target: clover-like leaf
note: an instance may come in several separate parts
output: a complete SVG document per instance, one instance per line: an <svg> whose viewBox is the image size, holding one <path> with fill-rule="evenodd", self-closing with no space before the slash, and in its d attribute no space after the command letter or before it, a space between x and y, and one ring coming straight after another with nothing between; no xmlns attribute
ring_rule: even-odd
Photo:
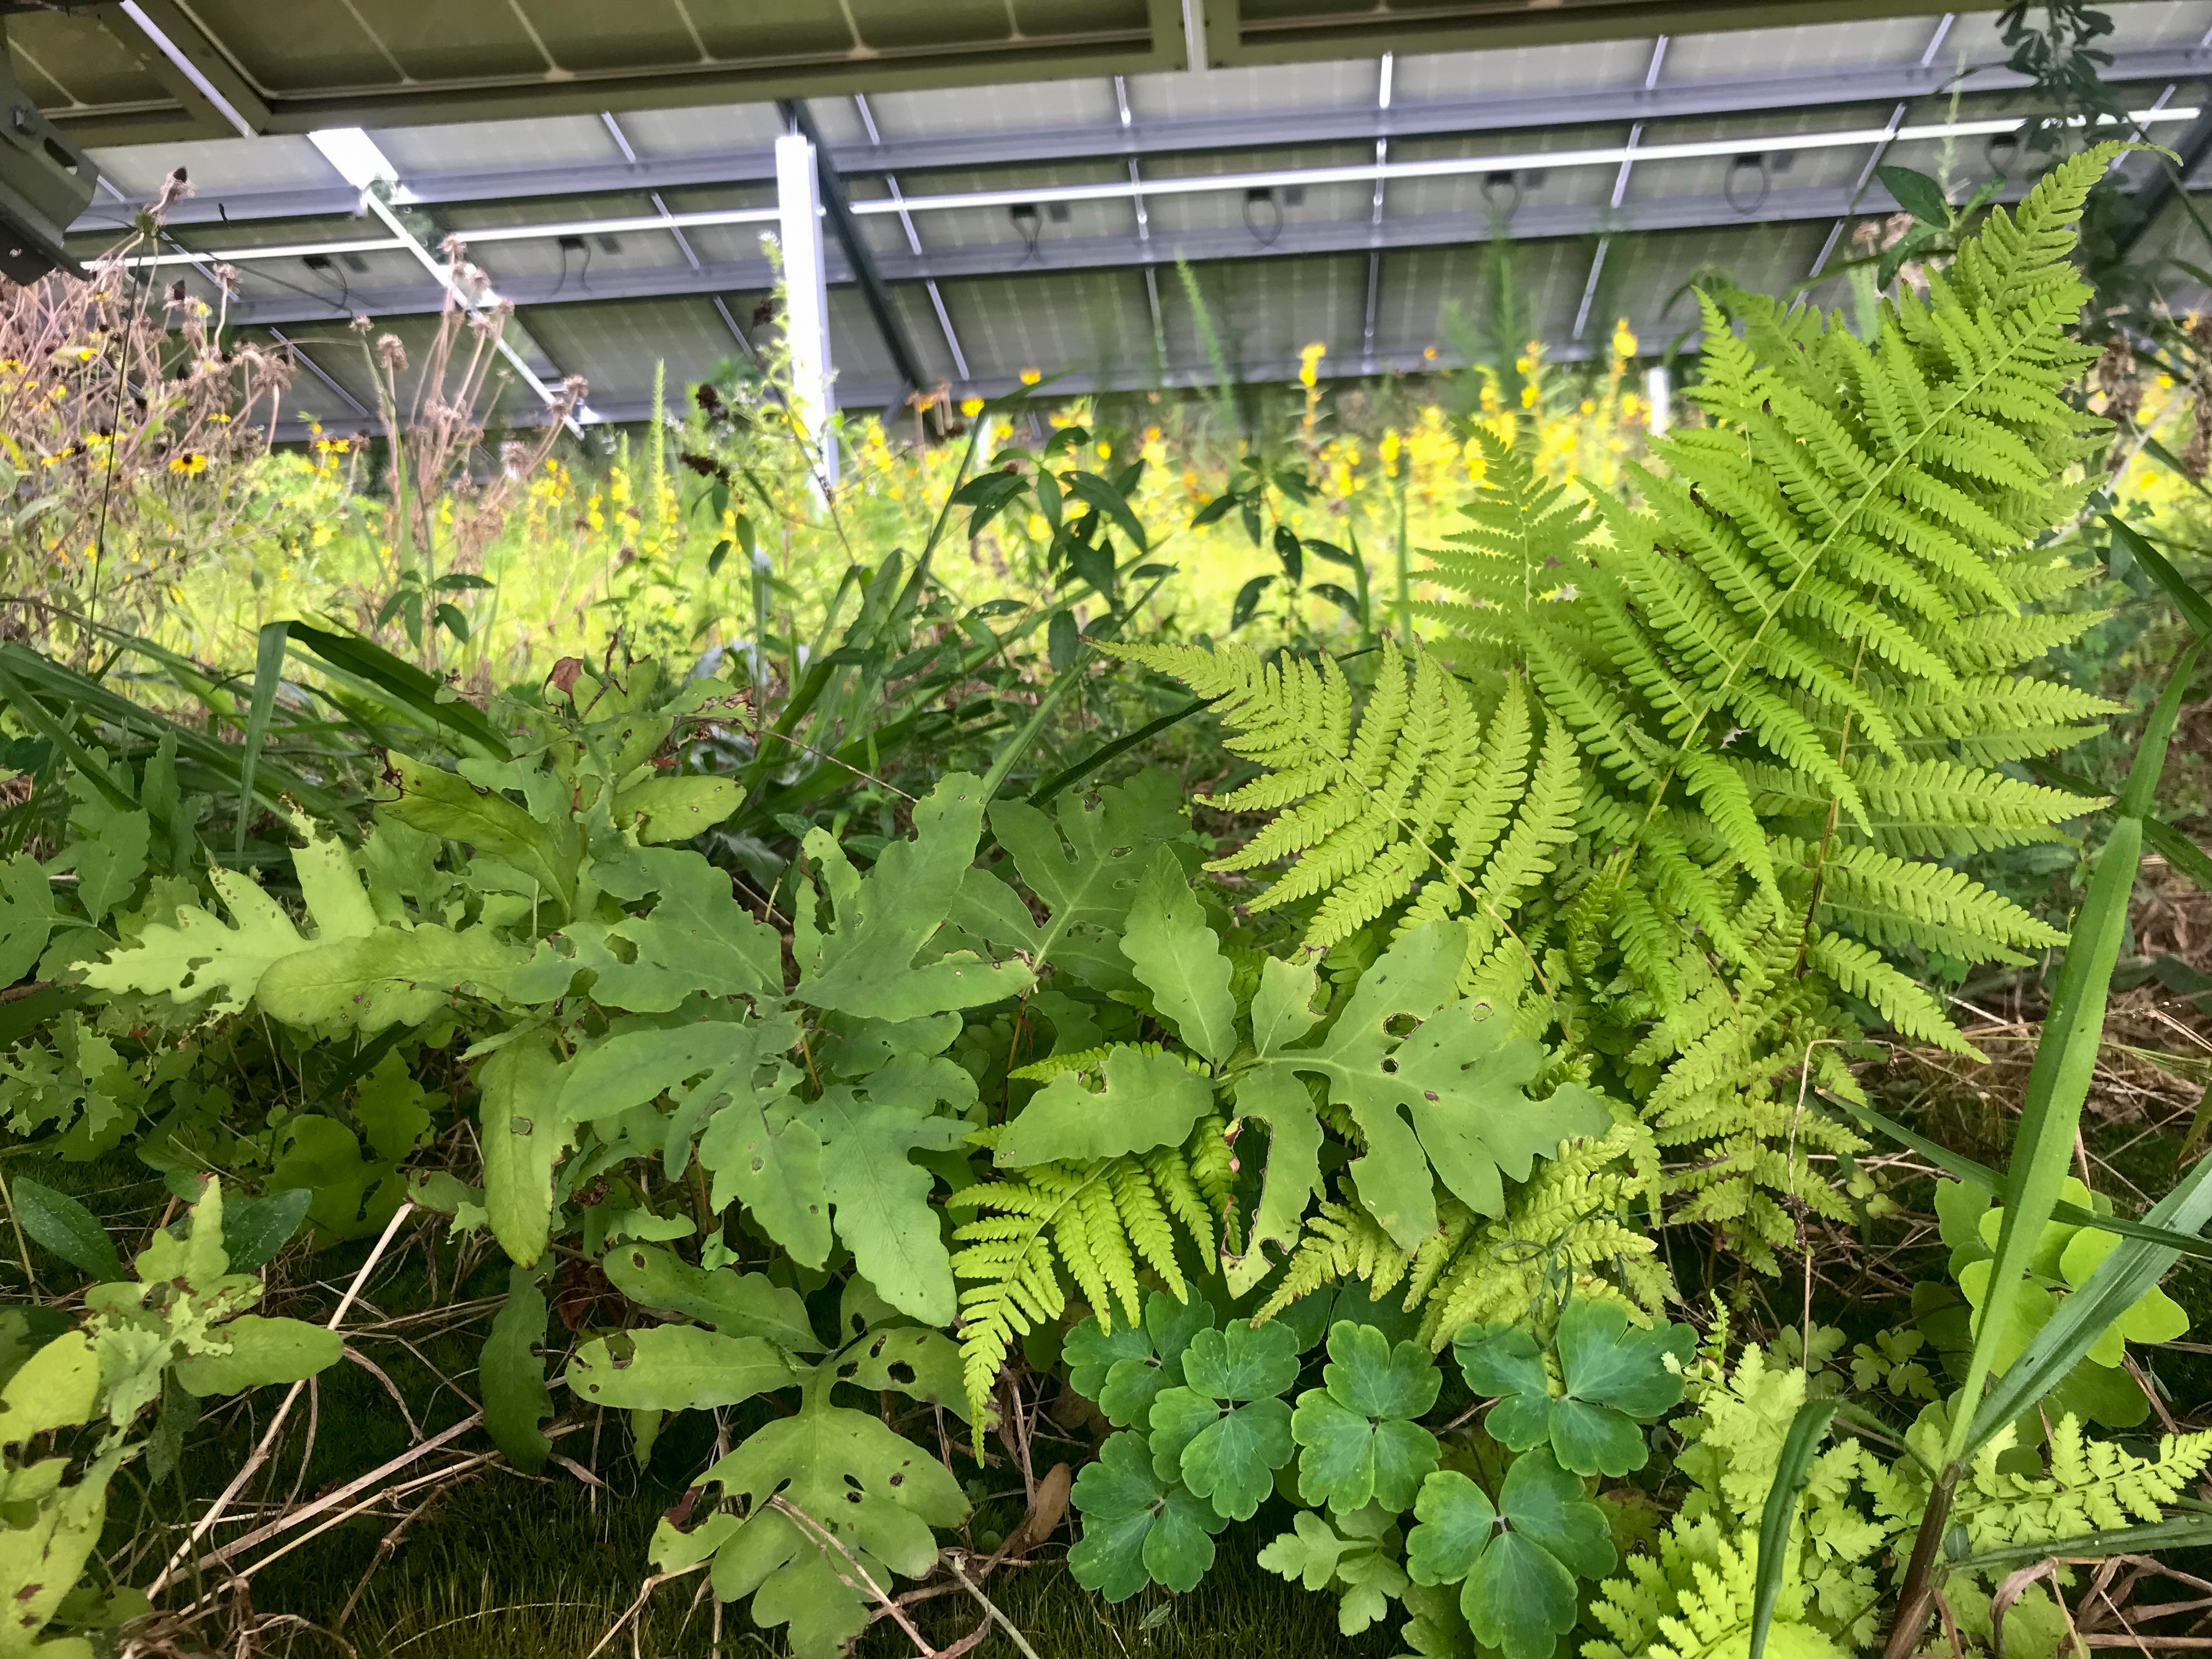
<svg viewBox="0 0 2212 1659"><path fill-rule="evenodd" d="M1407 1571L1417 1584L1435 1585L1463 1580L1460 1606L1477 1641L1511 1659L1551 1659L1560 1636L1573 1628L1577 1616L1577 1579L1609 1572L1617 1560L1603 1510L1585 1498L1580 1479L1561 1467L1547 1449L1540 1449L1516 1458L1505 1476L1496 1504L1466 1475L1452 1470L1430 1474L1414 1507L1418 1523L1407 1539Z"/></svg>
<svg viewBox="0 0 2212 1659"><path fill-rule="evenodd" d="M1122 1324L1110 1333L1101 1330L1094 1316L1071 1329L1062 1348L1077 1391L1097 1402L1111 1424L1143 1431L1149 1427L1152 1406L1162 1390L1182 1383L1184 1352L1195 1334L1212 1328L1215 1313L1201 1297L1182 1303L1158 1291L1148 1297L1142 1327Z"/></svg>
<svg viewBox="0 0 2212 1659"><path fill-rule="evenodd" d="M2153 1344L2175 1340L2189 1330L2190 1319L2179 1304L2154 1285L2115 1319L2087 1352L2087 1359L2113 1368L2123 1364L2126 1342ZM2078 1291L2120 1241L2118 1235L2085 1226L2069 1242L2060 1259L2060 1273L2070 1288Z"/></svg>
<svg viewBox="0 0 2212 1659"><path fill-rule="evenodd" d="M1180 1484L1158 1479L1144 1437L1126 1431L1108 1437L1097 1461L1085 1468L1073 1488L1073 1502L1083 1516L1082 1535L1068 1553L1069 1567L1079 1583L1115 1601L1127 1600L1151 1580L1180 1593L1192 1589L1213 1563L1213 1538L1228 1522Z"/></svg>
<svg viewBox="0 0 2212 1659"><path fill-rule="evenodd" d="M1182 1358L1185 1384L1164 1389L1151 1405L1151 1447L1155 1473L1164 1480L1179 1477L1193 1493L1209 1499L1218 1512L1230 1519L1248 1519L1273 1489L1273 1474L1293 1456L1290 1407L1277 1396L1296 1380L1298 1369L1297 1339L1288 1328L1273 1322L1255 1329L1239 1321L1226 1330L1200 1329L1194 1335Z"/></svg>
<svg viewBox="0 0 2212 1659"><path fill-rule="evenodd" d="M1615 1303L1577 1297L1562 1310L1556 1340L1564 1392L1553 1395L1540 1351L1527 1332L1472 1327L1454 1340L1463 1376L1477 1392L1501 1396L1485 1423L1492 1437L1520 1451L1548 1441L1561 1465L1580 1474L1625 1474L1643 1466L1650 1455L1639 1424L1655 1419L1680 1401L1684 1386L1680 1368L1694 1352L1695 1334L1688 1327L1663 1321L1649 1330L1632 1328L1626 1310Z"/></svg>
<svg viewBox="0 0 2212 1659"><path fill-rule="evenodd" d="M1344 1320L1333 1326L1327 1344L1331 1362L1323 1368L1324 1387L1302 1393L1291 1421L1291 1435L1300 1448L1297 1486L1302 1501L1340 1513L1376 1504L1398 1511L1411 1506L1422 1478L1436 1467L1439 1449L1435 1437L1413 1420L1433 1406L1441 1386L1442 1376L1422 1346L1408 1340L1393 1346L1379 1329Z"/></svg>

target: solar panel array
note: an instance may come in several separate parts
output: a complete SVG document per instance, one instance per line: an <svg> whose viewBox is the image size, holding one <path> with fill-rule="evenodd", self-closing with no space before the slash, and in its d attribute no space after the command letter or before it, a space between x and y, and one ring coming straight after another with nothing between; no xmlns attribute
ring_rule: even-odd
<svg viewBox="0 0 2212 1659"><path fill-rule="evenodd" d="M71 240L86 255L109 246L179 167L197 192L170 216L159 276L215 301L214 265L236 267L232 321L290 341L307 362L292 408L339 428L362 424L375 401L357 315L420 346L446 296L430 268L373 213L307 131L358 125L397 174L406 223L428 243L453 234L517 311L518 343L541 377L585 376L601 419L641 417L659 362L679 383L764 339L775 204L772 149L797 94L853 204L855 228L924 379L957 395L1001 392L1030 370L1079 388L1187 385L1212 378L1177 261L1195 276L1237 375L1287 380L1310 342L1331 375L1413 371L1451 355L1445 308L1478 309L1489 244L1508 238L1534 335L1559 356L1601 349L1617 314L1655 347L1694 322L1684 283L1706 269L1777 292L1848 258L1847 222L1894 210L1873 167L1893 161L1969 186L2021 167L2012 125L2035 108L1986 11L1802 22L1816 8L1554 7L1578 39L1511 45L1534 13L1500 9L1479 50L1407 51L1402 42L1466 36L1477 7L1432 6L1395 35L1355 32L1356 12L1307 0L1179 10L1176 0L1004 0L964 6L767 4L744 62L708 40L696 0L644 0L629 8L447 5L447 31L398 47L246 28L263 0L163 0L143 15L198 28L193 52L165 58L119 14L70 36L44 13L9 19L19 75L40 103L95 145L106 185ZM2188 132L2212 67L2212 0L2116 3L2108 78L2167 143ZM846 407L890 405L911 390L832 238L831 350ZM528 72L513 27L594 19L589 74ZM309 0L301 18L417 16L406 0ZM207 95L159 101L183 62L197 64ZM1216 67L1183 68L1187 37L1203 33ZM698 102L704 63L725 100ZM471 118L431 124L398 118L445 110ZM1657 15L1707 27L1654 32ZM852 58L851 28L880 55Z"/></svg>

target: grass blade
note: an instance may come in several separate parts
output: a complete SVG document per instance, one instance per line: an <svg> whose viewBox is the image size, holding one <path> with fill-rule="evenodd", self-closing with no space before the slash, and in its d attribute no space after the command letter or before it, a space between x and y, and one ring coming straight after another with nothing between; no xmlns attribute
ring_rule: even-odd
<svg viewBox="0 0 2212 1659"><path fill-rule="evenodd" d="M2202 647L2193 645L2179 660L2143 732L2110 836L2100 855L2072 934L2028 1080L2021 1126L2015 1139L2002 1220L1977 1337L1946 1452L1948 1462L1955 1466L2013 1413L1992 1418L1987 1407L1974 1410L1990 1371L1996 1342L2008 1328L2031 1258L2055 1207L2069 1164L2076 1126L2098 1056L2112 975L2126 929L2129 902L2139 863L2142 824ZM2018 1362L2006 1374L2005 1396L2019 1398L2013 1381L2027 1369ZM2137 1243L2121 1249L2144 1252L2154 1248ZM2082 1335L2083 1349L2103 1326Z"/></svg>
<svg viewBox="0 0 2212 1659"><path fill-rule="evenodd" d="M2212 1543L2212 1515L2192 1513L2172 1516L2156 1522L2095 1531L2067 1539L2003 1546L1963 1558L1952 1565L1960 1571L2004 1570L2055 1555L2068 1559L2151 1553L2164 1549L2202 1548Z"/></svg>
<svg viewBox="0 0 2212 1659"><path fill-rule="evenodd" d="M2190 585L2145 537L2108 512L2101 517L2114 540L2125 547L2134 559L2172 599L2200 641L2212 641L2212 604Z"/></svg>
<svg viewBox="0 0 2212 1659"><path fill-rule="evenodd" d="M508 744L481 709L453 695L440 680L364 638L331 632L295 620L289 626L289 634L317 659L432 726L451 732L500 760L513 757Z"/></svg>
<svg viewBox="0 0 2212 1659"><path fill-rule="evenodd" d="M1808 1476L1811 1463L1839 1407L1834 1400L1808 1400L1798 1408L1787 1433L1762 1514L1748 1659L1763 1659L1766 1638L1782 1585L1790 1535L1800 1494Z"/></svg>
<svg viewBox="0 0 2212 1659"><path fill-rule="evenodd" d="M258 632L255 677L240 762L237 815L234 843L234 854L242 859L246 850L248 826L252 816L253 784L274 708L288 647L289 623L281 621L264 625Z"/></svg>
<svg viewBox="0 0 2212 1659"><path fill-rule="evenodd" d="M2107 1327L2154 1285L2180 1256L2181 1251L2129 1237L2110 1253L2081 1288L2066 1297L2057 1311L1998 1380L1972 1419L1971 1444L1976 1447L2044 1396L2075 1364ZM2199 1162L2178 1187L2143 1217L2147 1224L2194 1235L2212 1219L2212 1159ZM1985 1314L1983 1329L1992 1328Z"/></svg>

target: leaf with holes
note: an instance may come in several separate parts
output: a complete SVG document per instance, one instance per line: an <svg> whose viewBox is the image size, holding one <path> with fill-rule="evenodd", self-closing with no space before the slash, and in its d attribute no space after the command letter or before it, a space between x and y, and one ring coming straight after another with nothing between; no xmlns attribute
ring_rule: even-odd
<svg viewBox="0 0 2212 1659"><path fill-rule="evenodd" d="M1109 1048L1097 1074L1102 1086L1093 1089L1090 1068L1060 1070L1021 1109L999 1136L994 1158L1000 1167L1018 1168L1055 1161L1085 1162L1182 1144L1212 1103L1212 1084L1179 1053L1121 1043Z"/></svg>
<svg viewBox="0 0 2212 1659"><path fill-rule="evenodd" d="M798 1381L798 1374L782 1351L759 1337L728 1337L696 1326L660 1325L586 1341L574 1355L565 1375L574 1397L593 1405L627 1409L701 1409L736 1404Z"/></svg>
<svg viewBox="0 0 2212 1659"><path fill-rule="evenodd" d="M713 1587L724 1601L752 1595L752 1620L763 1627L788 1625L791 1651L800 1659L831 1659L870 1621L867 1600L846 1556L888 1590L892 1573L921 1577L935 1566L939 1554L933 1528L957 1526L969 1512L960 1486L933 1455L894 1432L873 1415L830 1405L826 1377L817 1376L799 1413L769 1423L708 1470L701 1484L720 1484L726 1498L744 1502L747 1517L714 1516L689 1538L664 1523L653 1540L654 1562L704 1559L693 1537L714 1544ZM779 1498L802 1519L773 1505Z"/></svg>

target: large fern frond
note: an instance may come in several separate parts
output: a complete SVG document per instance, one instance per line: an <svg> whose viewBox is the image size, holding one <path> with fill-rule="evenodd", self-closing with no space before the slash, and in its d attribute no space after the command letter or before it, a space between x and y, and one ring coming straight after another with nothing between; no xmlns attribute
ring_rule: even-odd
<svg viewBox="0 0 2212 1659"><path fill-rule="evenodd" d="M956 1230L952 1270L963 1285L960 1299L960 1335L964 1383L972 1405L986 1401L1014 1340L1065 1312L1067 1298L1063 1271L1109 1330L1117 1317L1134 1324L1143 1316L1139 1273L1147 1269L1180 1300L1189 1290L1176 1255L1176 1227L1194 1242L1202 1261L1212 1263L1219 1240L1213 1217L1226 1205L1227 1188L1220 1170L1221 1119L1201 1120L1183 1147L1082 1163L1048 1163L1023 1168L1016 1176L963 1188L945 1200L948 1211L977 1212ZM998 1132L982 1130L973 1139L987 1144Z"/></svg>

